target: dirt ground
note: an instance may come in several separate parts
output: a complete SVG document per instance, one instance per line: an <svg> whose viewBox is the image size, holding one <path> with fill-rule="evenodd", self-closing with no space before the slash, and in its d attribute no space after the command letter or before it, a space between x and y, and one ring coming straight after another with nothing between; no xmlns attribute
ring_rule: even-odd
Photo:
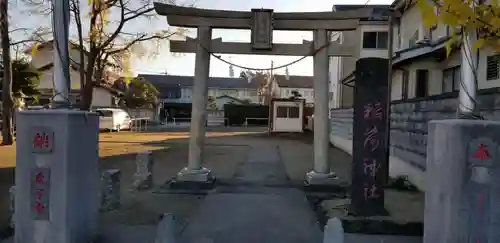
<svg viewBox="0 0 500 243"><path fill-rule="evenodd" d="M113 211L100 214L102 223L107 223L133 225L156 224L160 214L167 213L174 213L178 219L185 220L191 215L202 201L204 197L200 195L178 194L154 193L155 189L142 192L136 192L129 190L135 170L135 163L132 157L130 159L105 163L105 168L119 168L122 173L122 178L121 199L122 205L120 209ZM204 161L204 166L211 169L219 179L224 178L229 178L233 176L238 166L246 160L246 155L249 149L248 146L233 144L234 145L212 143L208 138L208 143L205 148ZM170 179L174 177L181 169L187 165L188 157L188 146L187 141L166 141L170 149L153 151L154 163L153 172L155 188L162 186ZM226 139L236 141L241 138L235 137Z"/></svg>

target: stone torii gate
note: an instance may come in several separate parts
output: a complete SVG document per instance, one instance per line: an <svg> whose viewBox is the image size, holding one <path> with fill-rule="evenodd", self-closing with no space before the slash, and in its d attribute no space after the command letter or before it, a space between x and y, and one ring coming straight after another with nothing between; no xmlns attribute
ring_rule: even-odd
<svg viewBox="0 0 500 243"><path fill-rule="evenodd" d="M330 184L335 177L334 173L330 171L328 150L329 146L329 110L328 106L329 94L329 56L352 56L357 46L352 46L330 42L328 35L330 31L346 31L355 30L359 24L359 19L369 17L372 13L371 9L335 12L283 13L274 13L272 9L254 9L250 12L213 10L192 8L159 3L155 3L155 10L160 15L166 16L169 26L197 28L197 38L184 41L170 41L170 51L182 53L196 53L192 108L191 131L189 146L189 159L188 166L178 173L176 181L203 182L210 182L214 178L209 169L202 167L202 163L204 147L207 93L207 81L209 77L210 53L306 56L314 56L314 99L315 109L314 132L314 169L307 174L307 184L314 185ZM301 44L273 44L272 39L273 30L306 31L311 30L315 33L313 42L305 41ZM233 29L251 29L251 43L245 43L223 42L221 38L212 40L212 28Z"/></svg>

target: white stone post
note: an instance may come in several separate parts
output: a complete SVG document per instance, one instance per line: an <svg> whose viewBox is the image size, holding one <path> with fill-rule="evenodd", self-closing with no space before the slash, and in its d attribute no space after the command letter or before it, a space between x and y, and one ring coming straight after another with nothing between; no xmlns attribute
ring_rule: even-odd
<svg viewBox="0 0 500 243"><path fill-rule="evenodd" d="M202 163L204 147L205 134L207 97L208 93L207 86L207 82L209 77L210 55L205 48L209 48L211 44L212 31L210 27L198 27L197 34L197 41L200 43L197 47L195 65L195 74L193 88L192 110L191 125L190 130L191 134L189 144L188 166L179 172L177 176L177 181L188 181L205 182L211 180L211 175L210 170L202 167Z"/></svg>
<svg viewBox="0 0 500 243"><path fill-rule="evenodd" d="M428 128L427 159L425 177L426 186L425 197L424 228L423 243L446 243L467 242L482 243L500 241L499 225L500 221L500 210L498 202L500 198L500 167L498 163L500 154L500 122L481 120L454 119L454 120L429 121Z"/></svg>
<svg viewBox="0 0 500 243"><path fill-rule="evenodd" d="M22 243L28 242L33 243L49 242L54 243L85 243L94 241L98 231L99 193L99 165L98 146L99 124L97 113L62 109L49 110L23 111L17 113L17 123L16 174L15 183L16 187L14 220L15 224L15 242Z"/></svg>
<svg viewBox="0 0 500 243"><path fill-rule="evenodd" d="M328 38L327 31L323 29L314 30L314 47L316 50L322 48L314 56L314 81L313 85L314 89L314 102L315 106L314 111L314 166L313 171L307 173L307 183L312 185L317 184L326 184L330 183L332 179L335 179L335 174L330 172L329 159L329 111L328 107L329 77L329 62L328 47L324 45L328 44Z"/></svg>

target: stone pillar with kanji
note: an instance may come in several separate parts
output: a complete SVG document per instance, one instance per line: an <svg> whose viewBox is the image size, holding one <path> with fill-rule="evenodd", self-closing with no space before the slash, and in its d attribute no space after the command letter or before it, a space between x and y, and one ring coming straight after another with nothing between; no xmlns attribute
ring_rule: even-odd
<svg viewBox="0 0 500 243"><path fill-rule="evenodd" d="M500 163L499 159L500 131L500 122L479 120L457 120L450 120L430 121L428 131L427 160L425 179L426 183L424 233L424 243L448 243L465 242L482 243L484 242L500 242L500 203Z"/></svg>
<svg viewBox="0 0 500 243"><path fill-rule="evenodd" d="M98 232L99 193L98 140L99 130L98 117L95 113L80 111L55 109L51 110L21 111L17 115L16 177L15 208L14 216L15 228L15 242L49 242L53 243L84 242L93 242Z"/></svg>
<svg viewBox="0 0 500 243"><path fill-rule="evenodd" d="M353 155L351 189L351 204L349 208L349 213L360 216L364 216L383 215L387 213L384 206L384 188L387 182L388 170L388 134L389 128L388 124L389 114L388 104L389 100L388 87L388 60L381 58L362 58L357 61L355 75L354 112L353 137Z"/></svg>

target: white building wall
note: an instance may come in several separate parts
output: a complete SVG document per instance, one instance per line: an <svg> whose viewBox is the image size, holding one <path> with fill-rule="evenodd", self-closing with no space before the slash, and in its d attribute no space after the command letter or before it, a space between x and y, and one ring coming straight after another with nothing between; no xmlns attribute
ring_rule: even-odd
<svg viewBox="0 0 500 243"><path fill-rule="evenodd" d="M53 68L49 68L51 69L44 70L41 74L41 76L39 88L42 89L53 89L54 87L53 72ZM70 69L70 75L71 89L76 89L76 90L80 89L80 79L79 74L76 70Z"/></svg>
<svg viewBox="0 0 500 243"><path fill-rule="evenodd" d="M93 93L93 95L92 106L97 107L111 107L115 105L113 104L112 103L113 97L110 92L102 88L94 88Z"/></svg>

